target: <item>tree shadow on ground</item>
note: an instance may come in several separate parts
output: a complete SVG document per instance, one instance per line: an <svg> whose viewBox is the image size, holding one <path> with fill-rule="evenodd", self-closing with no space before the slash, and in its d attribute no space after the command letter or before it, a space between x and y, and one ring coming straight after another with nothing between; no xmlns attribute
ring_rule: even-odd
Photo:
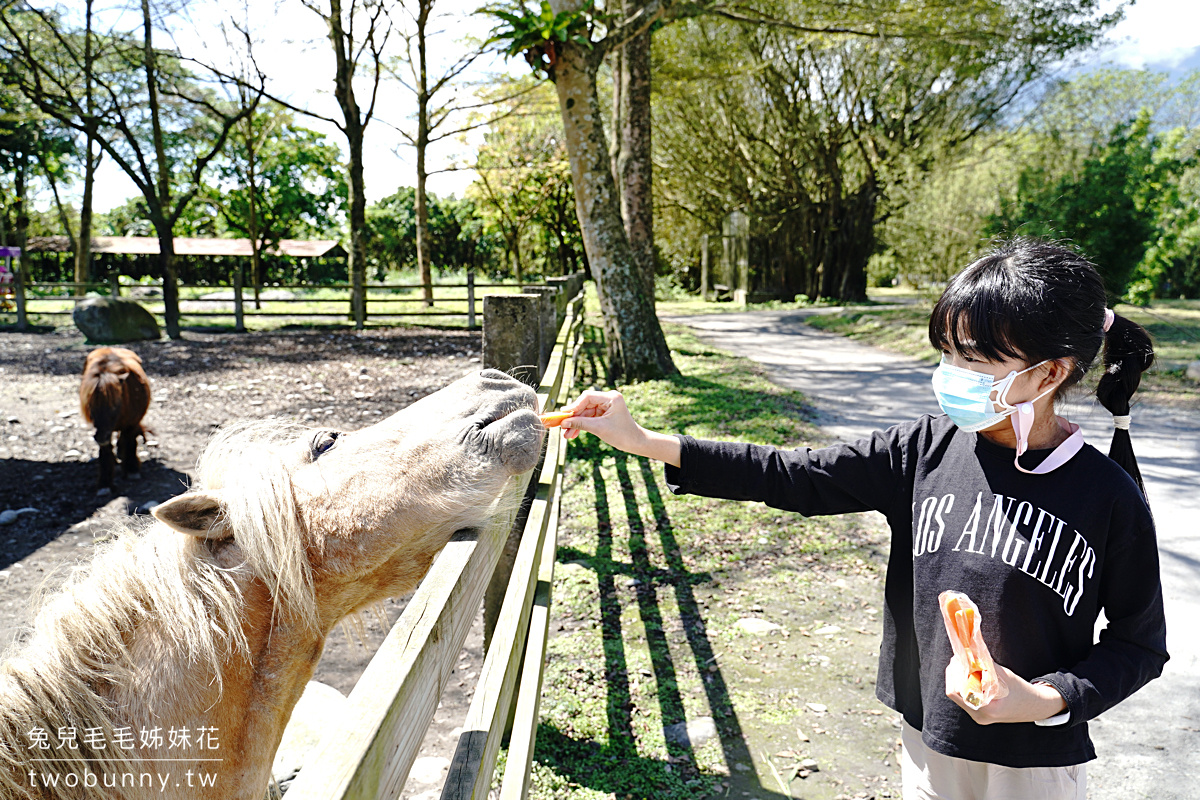
<svg viewBox="0 0 1200 800"><path fill-rule="evenodd" d="M615 453L620 495L630 530L630 563L614 559L614 539L608 487L601 471L601 459L591 459L598 537L594 556L561 547L560 560L576 559L596 571L607 696L607 743L577 739L546 722L539 725L538 759L575 783L619 796L649 797L697 795L704 784L691 740L682 730L688 723L677 679L678 672L666 635L658 592L673 592L689 650L705 692L733 789L750 792L764 800L791 796L763 786L752 768L754 762L693 586L711 580L710 573L689 573L649 460ZM648 758L638 753L626 648L621 625L621 604L616 585L617 576L632 577L637 606L647 642L668 753L665 760ZM631 460L635 461L647 491L650 519L644 519L631 476ZM651 563L647 532L658 537L667 568L655 568ZM678 735L665 735L671 726Z"/></svg>
<svg viewBox="0 0 1200 800"><path fill-rule="evenodd" d="M12 509L33 508L38 511L21 514L10 524L0 528L0 570L22 560L76 525L90 519L103 507L116 500L123 500L125 514L133 514L142 504L152 501L161 502L186 490L191 478L185 474L170 468L155 459L144 461L141 466L141 477L136 480L123 476L118 468L114 493L98 495L96 491L97 467L95 461L47 461L7 458L0 460L0 486L4 486L4 504ZM108 522L98 519L96 534Z"/></svg>

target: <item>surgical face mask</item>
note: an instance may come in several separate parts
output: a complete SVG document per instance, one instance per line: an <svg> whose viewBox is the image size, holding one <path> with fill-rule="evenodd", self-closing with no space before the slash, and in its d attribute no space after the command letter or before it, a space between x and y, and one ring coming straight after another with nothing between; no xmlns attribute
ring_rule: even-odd
<svg viewBox="0 0 1200 800"><path fill-rule="evenodd" d="M1015 469L1028 474L1046 474L1070 460L1083 446L1084 440L1078 425L1067 423L1068 437L1034 469L1026 469L1018 460L1026 451L1035 416L1033 402L1054 390L1053 386L1031 400L1013 404L1008 402L1007 393L1018 376L1045 364L1047 360L1020 371L1013 371L1000 380L991 375L953 366L943 361L933 375L933 387L940 406L950 419L964 432L972 433L990 428L999 421L1010 416L1017 441L1014 462ZM1000 406L1001 410L996 412L993 406Z"/></svg>
<svg viewBox="0 0 1200 800"><path fill-rule="evenodd" d="M1046 360L1020 371L1013 371L1003 378L997 379L988 374L954 366L943 360L932 377L933 389L942 410L964 432L972 433L987 429L1016 412L1019 405L1030 404L1030 415L1032 402L1053 391L1052 387L1031 400L1014 405L1008 402L1007 394L1017 377L1048 362Z"/></svg>

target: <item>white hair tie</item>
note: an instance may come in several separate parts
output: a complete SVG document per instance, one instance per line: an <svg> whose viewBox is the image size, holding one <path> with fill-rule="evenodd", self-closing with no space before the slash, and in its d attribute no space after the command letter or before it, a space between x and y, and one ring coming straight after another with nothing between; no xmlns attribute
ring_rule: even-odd
<svg viewBox="0 0 1200 800"><path fill-rule="evenodd" d="M1114 428L1124 430L1129 430L1131 417L1130 415L1114 415L1113 418Z"/></svg>

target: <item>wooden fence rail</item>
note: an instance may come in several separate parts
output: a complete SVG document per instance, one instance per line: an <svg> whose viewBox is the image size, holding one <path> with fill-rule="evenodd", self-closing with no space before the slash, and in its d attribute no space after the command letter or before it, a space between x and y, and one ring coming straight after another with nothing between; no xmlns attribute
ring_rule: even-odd
<svg viewBox="0 0 1200 800"><path fill-rule="evenodd" d="M239 330L245 317L353 318L349 283L331 284L292 284L263 286L264 290L327 290L345 292L345 296L319 297L265 298L260 301L273 306L301 303L326 308L344 305L346 310L268 311L256 308L247 288L236 286L212 286L178 285L181 317L204 318L220 317L237 319ZM519 283L476 282L474 272L467 272L466 282L429 284L421 283L404 284L392 283L369 284L365 287L368 307L382 310L369 311L369 317L377 319L419 318L428 316L445 317L467 317L468 327L474 329L479 311L479 290L505 288L524 292L531 284ZM129 295L132 290L161 289L161 283L139 284L133 287L106 283L37 282L19 284L16 288L22 318L29 315L50 316L70 316L73 309L40 307L49 304L79 303L88 297L74 294L77 289L88 291L101 290L110 296ZM567 288L582 285L582 272L570 276L547 278L545 283L533 285L562 287L562 293L575 294ZM165 313L161 296L134 297L161 321ZM424 290L429 291L436 307L412 311L391 309L398 305L426 304ZM231 304L233 308L212 311L183 308L183 304ZM233 298L187 297L189 293L227 291L233 289ZM404 290L421 292L417 297L380 296L379 292L395 292Z"/></svg>
<svg viewBox="0 0 1200 800"><path fill-rule="evenodd" d="M460 531L443 550L349 696L350 714L329 730L287 792L287 800L390 800L400 795L444 689L511 532L502 526L486 531ZM519 546L475 692L442 795L443 800L486 797L493 777L497 755L515 694L516 702L510 749L502 791L507 798L524 797L528 788L548 628L550 591L557 540L557 521L566 443L560 435L549 435L542 464L519 479L524 489L536 474L535 490L520 532ZM537 392L543 411L560 407L572 395L583 316L582 294L570 301Z"/></svg>

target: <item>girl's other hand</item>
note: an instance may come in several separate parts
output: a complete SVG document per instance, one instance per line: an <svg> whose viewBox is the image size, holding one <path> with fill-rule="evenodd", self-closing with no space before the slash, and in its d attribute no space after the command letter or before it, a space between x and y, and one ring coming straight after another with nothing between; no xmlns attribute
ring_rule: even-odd
<svg viewBox="0 0 1200 800"><path fill-rule="evenodd" d="M961 675L962 667L956 659L952 659L946 670L946 695L967 712L976 723L983 725L999 723L1034 722L1053 717L1066 709L1066 701L1056 688L1048 684L1032 684L1001 665L996 664L995 668L1010 689L1007 695L991 701L977 710L970 708L960 692L949 687L965 685Z"/></svg>

